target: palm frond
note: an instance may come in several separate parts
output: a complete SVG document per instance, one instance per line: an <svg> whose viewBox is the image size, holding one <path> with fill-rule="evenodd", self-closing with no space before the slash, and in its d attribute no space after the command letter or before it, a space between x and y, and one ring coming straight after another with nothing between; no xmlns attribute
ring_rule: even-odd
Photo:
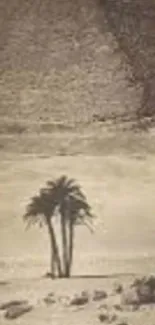
<svg viewBox="0 0 155 325"><path fill-rule="evenodd" d="M63 175L62 176L55 180L51 181L47 181L47 185L52 188L59 188L64 187L65 182L66 184L67 176Z"/></svg>
<svg viewBox="0 0 155 325"><path fill-rule="evenodd" d="M49 190L57 192L57 195L59 195L59 197L63 197L69 195L69 193L78 193L82 195L82 192L80 186L75 183L77 182L73 179L66 178L68 177L64 175L54 181L49 181L48 180L47 185L49 189Z"/></svg>
<svg viewBox="0 0 155 325"><path fill-rule="evenodd" d="M39 196L34 196L33 198L32 196L31 202L28 204L26 208L26 212L23 217L25 218L23 219L25 219L31 216L35 216L39 213L40 209L40 200Z"/></svg>
<svg viewBox="0 0 155 325"><path fill-rule="evenodd" d="M67 209L68 213L66 214L68 221L71 219L73 220L74 224L84 224L85 221L90 224L91 223L90 220L92 220L94 216L93 215L91 211L91 208L86 199L82 199L81 197L78 197L70 195L68 199L67 205L65 208Z"/></svg>
<svg viewBox="0 0 155 325"><path fill-rule="evenodd" d="M25 214L23 216L24 221L26 221L28 226L38 223L41 227L45 220L45 216L48 217L48 218L53 216L54 214L55 207L55 203L52 199L51 195L46 188L42 188L39 192L39 195L32 197L30 203L27 205Z"/></svg>
<svg viewBox="0 0 155 325"><path fill-rule="evenodd" d="M92 224L91 224L85 220L84 220L80 223L86 226L92 234L93 233L95 232Z"/></svg>
<svg viewBox="0 0 155 325"><path fill-rule="evenodd" d="M86 220L92 220L94 216L92 214L90 205L88 203L86 196L83 192L81 188L72 177L71 179L64 175L53 181L49 181L46 183L46 187L40 189L39 194L36 196L32 197L30 204L28 205L25 213L24 218L27 222L29 218L31 224L43 221L44 217L42 216L46 216L50 217L54 215L57 210L59 213L69 220L71 217L75 224L79 221L79 223L83 223L85 219Z"/></svg>
<svg viewBox="0 0 155 325"><path fill-rule="evenodd" d="M44 216L43 215L39 215L38 213L37 218L33 218L29 216L29 217L25 215L23 216L25 221L26 221L26 230L27 230L32 226L36 224L38 224L40 228L43 226L43 220Z"/></svg>

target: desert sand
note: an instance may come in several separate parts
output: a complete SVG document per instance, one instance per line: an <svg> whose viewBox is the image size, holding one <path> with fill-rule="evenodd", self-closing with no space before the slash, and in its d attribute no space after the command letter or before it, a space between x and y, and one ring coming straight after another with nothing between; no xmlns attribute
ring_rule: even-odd
<svg viewBox="0 0 155 325"><path fill-rule="evenodd" d="M66 156L40 157L28 155L2 159L0 163L0 190L1 194L0 217L0 304L15 300L27 300L32 307L30 311L15 319L9 320L5 318L5 310L0 310L0 324L35 324L100 324L100 322L118 324L154 324L155 312L154 304L141 305L137 310L122 305L121 294L115 292L115 284L121 284L124 290L136 279L146 275L154 274L155 262L154 250L155 238L154 234L155 220L153 212L155 207L154 195L155 177L155 156L147 154L139 156L120 154L115 155L95 156ZM27 232L22 217L26 204L31 196L48 180L62 174L66 174L78 180L86 194L96 216L94 223L94 233L92 234L85 227L77 226L76 232L74 257L72 275L71 280L60 279L52 280L44 277L49 268L49 245L46 229L40 229L36 226ZM87 303L81 306L69 304L75 294L79 295L85 290L89 298ZM95 301L93 300L94 290L104 290L108 296ZM52 293L52 300L44 299ZM101 314L106 316L104 320L99 318Z"/></svg>
<svg viewBox="0 0 155 325"><path fill-rule="evenodd" d="M154 20L155 12L153 0L148 1L96 1L92 0L64 1L1 0L0 7L0 192L0 325L87 325L107 324L122 325L155 325L155 286L151 298L148 286L143 286L141 296L147 296L147 300L137 303L135 291L131 293L132 303L124 303L124 295L135 280L155 273L155 137L154 118L150 117L137 120L137 113L154 111L154 69L155 63ZM76 231L72 276L69 280L45 278L50 266L50 253L47 229L35 227L27 231L22 216L29 198L33 195L49 180L65 174L77 180L85 193L96 217L94 221L94 233L92 234L85 227L77 226ZM76 295L84 302L72 304ZM21 314L22 307L26 313Z"/></svg>

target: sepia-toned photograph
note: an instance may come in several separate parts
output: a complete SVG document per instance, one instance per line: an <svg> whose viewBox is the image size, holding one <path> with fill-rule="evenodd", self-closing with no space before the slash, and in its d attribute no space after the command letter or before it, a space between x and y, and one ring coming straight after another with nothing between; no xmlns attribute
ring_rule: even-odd
<svg viewBox="0 0 155 325"><path fill-rule="evenodd" d="M0 325L155 325L155 0L0 0Z"/></svg>

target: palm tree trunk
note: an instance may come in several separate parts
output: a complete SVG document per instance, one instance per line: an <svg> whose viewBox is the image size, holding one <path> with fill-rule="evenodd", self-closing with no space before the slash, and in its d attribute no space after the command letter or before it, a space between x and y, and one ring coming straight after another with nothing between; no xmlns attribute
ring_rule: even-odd
<svg viewBox="0 0 155 325"><path fill-rule="evenodd" d="M66 220L65 215L62 211L61 213L61 225L62 241L62 246L63 262L63 275L64 277L68 277L67 270L67 264L68 260L67 251L67 237Z"/></svg>
<svg viewBox="0 0 155 325"><path fill-rule="evenodd" d="M71 270L73 258L74 240L74 224L72 219L70 219L69 222L69 244L68 253L68 257L67 272L69 278L71 274Z"/></svg>
<svg viewBox="0 0 155 325"><path fill-rule="evenodd" d="M51 272L49 273L51 273L51 277L54 279L56 276L57 268L57 264L55 256L55 252L54 252L52 240L50 240L51 250L51 258L50 262L51 266L50 268Z"/></svg>
<svg viewBox="0 0 155 325"><path fill-rule="evenodd" d="M59 254L59 252L56 240L53 226L51 222L52 221L46 220L47 221L47 225L50 238L51 250L51 274L54 278L55 277L56 267L58 271L58 276L61 277L62 277L61 262Z"/></svg>

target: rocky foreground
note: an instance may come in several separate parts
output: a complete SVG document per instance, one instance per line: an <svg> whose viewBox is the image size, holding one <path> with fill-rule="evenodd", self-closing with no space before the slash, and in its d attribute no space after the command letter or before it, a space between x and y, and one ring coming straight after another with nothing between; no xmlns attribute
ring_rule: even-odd
<svg viewBox="0 0 155 325"><path fill-rule="evenodd" d="M63 324L79 323L88 324L101 324L100 323L121 325L130 324L143 324L147 322L152 325L155 314L155 276L150 276L146 277L141 277L127 281L124 281L115 279L103 279L97 280L98 284L98 288L95 288L95 281L92 286L93 279L89 279L90 282L84 287L91 288L86 290L81 290L82 283L78 284L79 280L75 279L56 281L51 281L45 284L45 289L50 288L44 294L42 286L42 292L32 292L26 295L23 290L24 284L16 283L16 293L14 292L15 299L6 299L7 293L13 297L13 285L8 283L1 283L1 294L3 291L4 295L0 294L0 324L7 324L8 320L12 321L12 324L16 324L18 318L21 324L37 324L39 318L39 324L48 324L52 321L53 324L62 324L62 318L63 320ZM30 289L32 290L32 284L27 284L25 290L27 287L27 294ZM77 283L76 294L70 289L70 287L74 288ZM53 283L54 291L50 291ZM36 283L34 283L34 291L35 289ZM65 285L67 290L63 290ZM56 289L58 285L59 290ZM19 292L19 286L20 288L20 295Z"/></svg>

